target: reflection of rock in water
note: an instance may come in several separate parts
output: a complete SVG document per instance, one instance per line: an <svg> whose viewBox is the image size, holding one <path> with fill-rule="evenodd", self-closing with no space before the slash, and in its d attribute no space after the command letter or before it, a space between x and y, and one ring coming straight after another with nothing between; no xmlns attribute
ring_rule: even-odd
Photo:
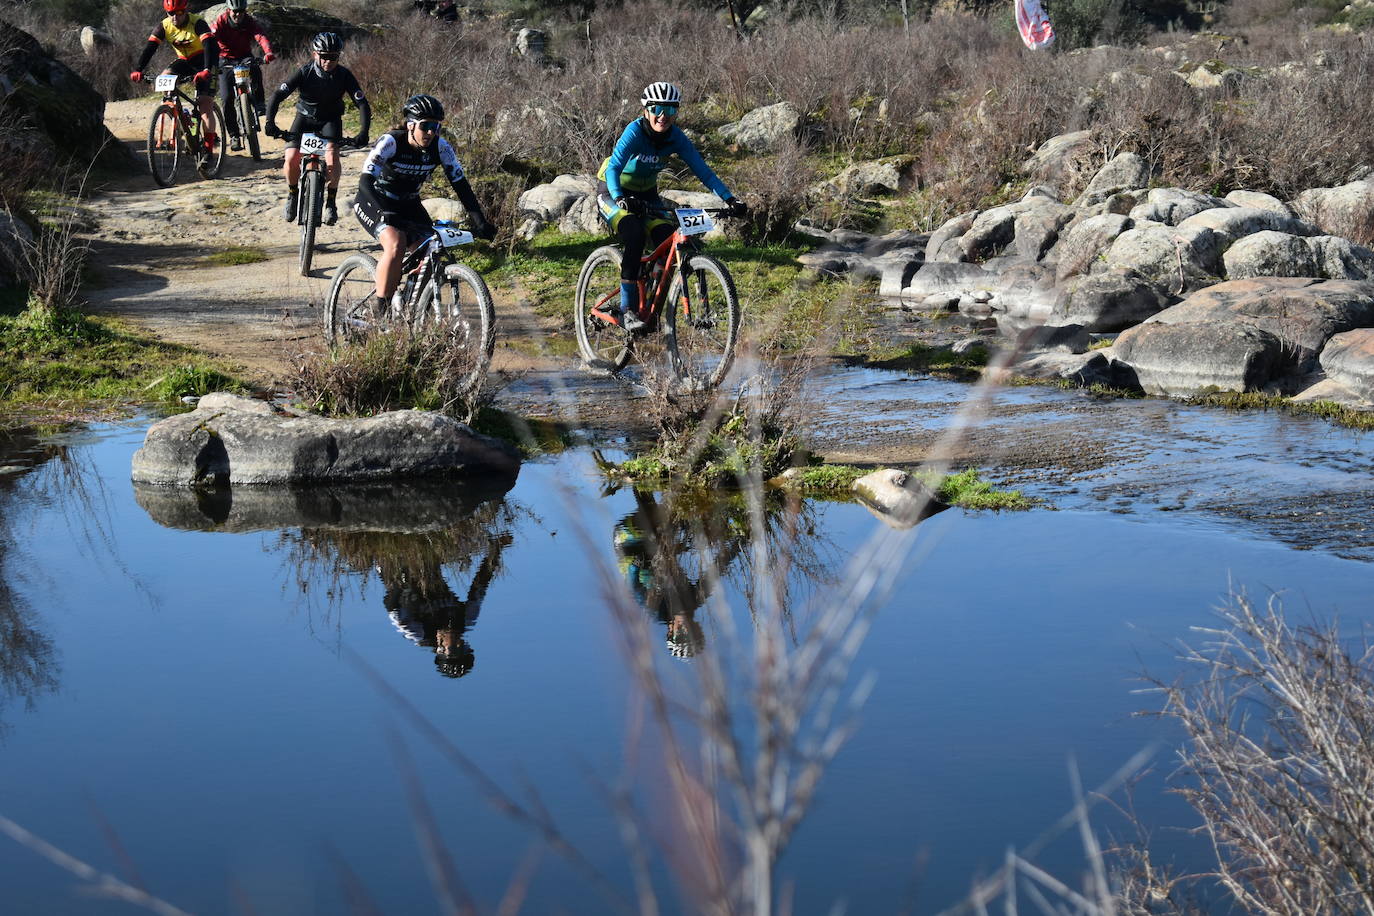
<svg viewBox="0 0 1374 916"><path fill-rule="evenodd" d="M154 521L166 527L186 530L240 532L300 527L366 531L419 532L442 529L471 513L481 503L504 494L514 485L515 476L492 476L458 482L450 479L426 479L380 483L294 487L246 487L203 490L134 484L135 498Z"/></svg>

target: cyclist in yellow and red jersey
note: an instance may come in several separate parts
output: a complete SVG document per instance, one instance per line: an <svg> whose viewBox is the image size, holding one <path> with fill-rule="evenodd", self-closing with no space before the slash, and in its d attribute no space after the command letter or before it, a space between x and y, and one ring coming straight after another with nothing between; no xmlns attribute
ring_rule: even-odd
<svg viewBox="0 0 1374 916"><path fill-rule="evenodd" d="M211 69L218 58L219 49L209 27L200 15L187 13L188 0L163 0L164 11L168 14L151 33L130 79L135 82L142 82L143 72L162 43L170 44L178 57L162 73L194 78L197 104L202 122L202 133L207 151L213 150L216 140L212 110Z"/></svg>

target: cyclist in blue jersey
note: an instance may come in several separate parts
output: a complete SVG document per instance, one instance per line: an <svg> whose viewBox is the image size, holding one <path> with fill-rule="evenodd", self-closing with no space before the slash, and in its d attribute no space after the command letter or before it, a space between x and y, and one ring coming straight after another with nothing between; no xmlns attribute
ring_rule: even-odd
<svg viewBox="0 0 1374 916"><path fill-rule="evenodd" d="M671 234L674 224L650 214L652 208L666 206L658 194L657 178L672 156L677 155L706 187L723 199L734 215L743 215L748 210L709 167L686 135L675 123L682 97L677 85L659 81L647 86L642 95L643 114L624 129L611 154L600 167L598 200L600 212L622 245L620 308L621 324L630 332L642 330L644 324L635 311L639 304L637 280L647 235L655 247Z"/></svg>

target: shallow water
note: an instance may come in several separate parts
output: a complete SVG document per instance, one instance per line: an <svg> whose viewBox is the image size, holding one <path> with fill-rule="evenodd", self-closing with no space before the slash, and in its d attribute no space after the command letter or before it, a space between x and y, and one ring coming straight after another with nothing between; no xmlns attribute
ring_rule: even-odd
<svg viewBox="0 0 1374 916"><path fill-rule="evenodd" d="M671 656L696 639L677 612L705 597L687 550L678 557L679 588L661 586L637 525L635 496L624 490L603 496L586 451L526 465L508 490L281 494L202 502L135 490L127 477L142 424L80 431L57 443L17 442L0 461L0 570L9 593L0 595L0 813L69 853L192 912L336 912L365 898L385 912L438 912L416 825L433 824L465 889L492 910L536 844L406 717L406 702L507 790L523 799L533 790L581 850L620 887L630 888L629 864L604 792L636 760L640 803L669 852L678 842L652 755L628 753L632 692L603 588L642 597L657 662L689 688L696 661ZM976 874L998 866L1007 848L1031 845L1073 805L1072 760L1092 788L1145 748L1162 772L1172 766L1170 725L1135 713L1158 708L1138 675L1176 676L1175 648L1235 586L1262 598L1279 588L1289 609L1357 628L1372 619L1366 550L1330 536L1296 550L1292 524L1224 510L1219 483L1197 498L1200 479L1233 481L1231 505L1294 500L1308 517L1358 518L1372 450L1369 438L1270 414L1230 415L1140 401L1142 414L1173 437L1115 473L1039 486L1061 510L1006 514L945 511L915 530L853 668L878 678L852 738L832 764L781 868L800 913L819 913L844 900L849 912L934 911L959 899ZM813 504L803 513L790 621L801 640L853 562L873 555L882 526L858 504ZM128 906L77 891L75 880L32 851L0 835L0 880L7 912L124 912ZM694 614L706 652L723 651L750 622L739 587L750 580L744 514L726 509L711 515L731 615ZM607 912L605 898L552 853L543 853L529 885L525 911ZM1135 799L1152 828L1193 825L1153 774ZM1072 836L1050 842L1036 858L1073 882L1083 858ZM1201 850L1166 828L1159 842L1194 866ZM683 549L693 534L681 524L661 539ZM660 892L669 905L681 898L660 868ZM405 700L379 693L369 670ZM1099 811L1103 831L1122 826Z"/></svg>

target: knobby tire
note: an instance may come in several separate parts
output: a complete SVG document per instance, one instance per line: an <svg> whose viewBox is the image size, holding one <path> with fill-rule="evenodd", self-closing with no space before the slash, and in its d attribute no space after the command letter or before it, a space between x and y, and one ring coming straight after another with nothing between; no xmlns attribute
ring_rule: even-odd
<svg viewBox="0 0 1374 916"><path fill-rule="evenodd" d="M298 218L301 225L301 237L299 255L300 276L309 276L312 262L316 232L321 220L323 201L323 176L320 170L313 168L307 171L302 184Z"/></svg>
<svg viewBox="0 0 1374 916"><path fill-rule="evenodd" d="M425 286L417 303L415 318L416 331L432 328L444 329L455 346L461 347L469 356L471 363L461 382L462 391L474 391L485 377L494 351L495 335L495 314L492 296L482 276L466 265L451 264L444 268L443 276L437 277Z"/></svg>
<svg viewBox="0 0 1374 916"><path fill-rule="evenodd" d="M346 258L335 271L324 309L324 328L327 340L333 346L363 336L388 324L387 316L374 313L376 262L374 258L364 253L356 253Z"/></svg>
<svg viewBox="0 0 1374 916"><path fill-rule="evenodd" d="M227 134L224 117L221 109L217 102L212 104L211 115L212 124L216 138L213 146L200 169L201 174L208 179L218 178L221 173L227 145ZM198 118L198 111L193 115Z"/></svg>
<svg viewBox="0 0 1374 916"><path fill-rule="evenodd" d="M177 107L164 103L157 107L150 120L146 155L151 174L157 186L168 187L175 182L181 152L185 142ZM170 149L165 145L170 140Z"/></svg>
<svg viewBox="0 0 1374 916"><path fill-rule="evenodd" d="M591 253L582 267L577 281L574 310L574 319L579 351L584 362L591 368L617 373L627 365L633 354L630 335L620 326L606 322L592 314L593 308L599 306L603 312L618 306L621 254L616 246L604 246Z"/></svg>
<svg viewBox="0 0 1374 916"><path fill-rule="evenodd" d="M256 161L261 159L259 134L255 122L255 113L252 109L251 96L248 92L237 95L237 118L239 130L252 159Z"/></svg>
<svg viewBox="0 0 1374 916"><path fill-rule="evenodd" d="M663 311L665 342L674 372L680 382L713 388L725 379L732 364L740 320L738 299L733 280L724 264L709 255L693 254L688 261L688 283L684 294L682 274L678 274L671 285Z"/></svg>

